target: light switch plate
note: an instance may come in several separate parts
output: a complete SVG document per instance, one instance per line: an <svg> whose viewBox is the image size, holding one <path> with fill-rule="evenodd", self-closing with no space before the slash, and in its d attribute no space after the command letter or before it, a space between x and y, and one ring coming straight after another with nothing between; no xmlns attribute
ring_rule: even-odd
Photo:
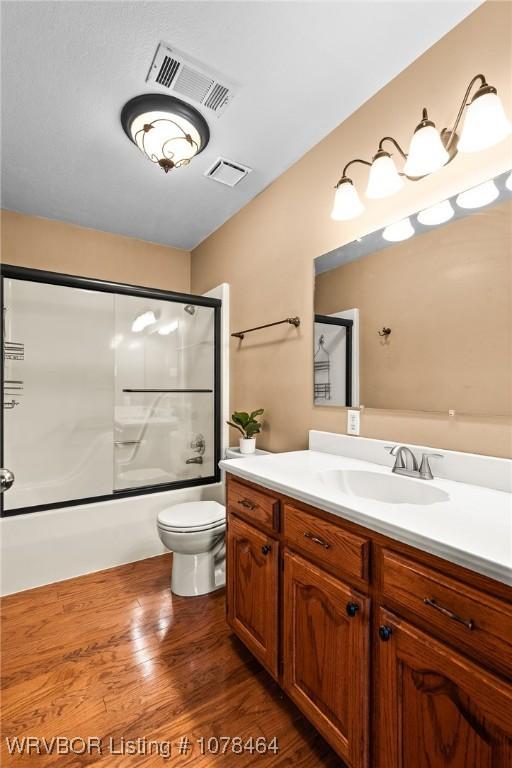
<svg viewBox="0 0 512 768"><path fill-rule="evenodd" d="M357 410L347 410L347 433L350 435L360 435L360 412Z"/></svg>

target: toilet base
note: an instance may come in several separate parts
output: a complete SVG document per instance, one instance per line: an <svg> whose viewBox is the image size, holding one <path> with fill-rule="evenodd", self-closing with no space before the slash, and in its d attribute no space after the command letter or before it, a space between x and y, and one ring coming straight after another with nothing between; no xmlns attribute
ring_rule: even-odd
<svg viewBox="0 0 512 768"><path fill-rule="evenodd" d="M221 546L216 550L198 554L183 554L174 552L172 565L171 588L172 593L178 596L198 596L210 593L225 586L225 549L223 541Z"/></svg>

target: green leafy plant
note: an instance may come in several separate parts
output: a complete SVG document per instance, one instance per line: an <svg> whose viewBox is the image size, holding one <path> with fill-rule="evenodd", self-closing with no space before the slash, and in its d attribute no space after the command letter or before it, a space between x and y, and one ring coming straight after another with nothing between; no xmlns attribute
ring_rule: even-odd
<svg viewBox="0 0 512 768"><path fill-rule="evenodd" d="M227 423L239 431L245 439L250 439L260 432L261 428L261 423L255 418L264 414L264 409L259 409L250 413L244 412L234 412L231 417L231 421L228 420Z"/></svg>

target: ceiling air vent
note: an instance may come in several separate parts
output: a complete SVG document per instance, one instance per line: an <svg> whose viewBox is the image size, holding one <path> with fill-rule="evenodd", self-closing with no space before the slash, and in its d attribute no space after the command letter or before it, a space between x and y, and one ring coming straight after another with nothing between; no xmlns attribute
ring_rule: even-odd
<svg viewBox="0 0 512 768"><path fill-rule="evenodd" d="M252 169L224 158L218 158L212 166L205 172L205 176L225 185L232 187L236 185L246 176L250 173Z"/></svg>
<svg viewBox="0 0 512 768"><path fill-rule="evenodd" d="M206 110L220 116L233 98L235 91L234 86L222 75L212 70L178 50L164 43L159 43L145 82L165 88L169 92L184 97L192 102L204 106Z"/></svg>

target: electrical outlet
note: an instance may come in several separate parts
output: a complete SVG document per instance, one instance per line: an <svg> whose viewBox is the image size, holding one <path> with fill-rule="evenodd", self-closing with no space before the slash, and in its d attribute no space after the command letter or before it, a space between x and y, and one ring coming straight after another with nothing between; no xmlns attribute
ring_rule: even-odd
<svg viewBox="0 0 512 768"><path fill-rule="evenodd" d="M357 410L347 410L347 433L350 435L360 435L360 412Z"/></svg>

